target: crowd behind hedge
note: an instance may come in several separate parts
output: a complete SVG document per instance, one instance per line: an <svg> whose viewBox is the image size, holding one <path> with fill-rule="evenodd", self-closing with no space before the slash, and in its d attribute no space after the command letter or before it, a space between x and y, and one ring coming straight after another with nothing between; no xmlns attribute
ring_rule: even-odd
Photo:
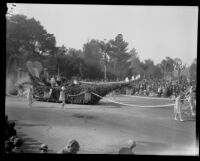
<svg viewBox="0 0 200 161"><path fill-rule="evenodd" d="M116 94L124 94L137 95L150 96L169 97L175 96L176 97L180 91L186 92L188 88L192 85L195 89L196 91L196 85L195 81L189 82L187 80L179 82L180 81L173 81L157 79L153 79L149 80L143 79L143 80L136 82L131 86L128 87L130 88L124 88L120 90L116 90Z"/></svg>

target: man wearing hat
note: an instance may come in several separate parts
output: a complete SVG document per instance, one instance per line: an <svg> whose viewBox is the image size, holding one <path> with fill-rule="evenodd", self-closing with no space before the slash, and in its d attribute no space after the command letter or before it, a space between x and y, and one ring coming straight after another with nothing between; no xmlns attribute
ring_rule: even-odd
<svg viewBox="0 0 200 161"><path fill-rule="evenodd" d="M123 147L119 150L118 154L133 154L131 155L135 154L133 152L133 148L137 147L136 146L136 142L132 140L129 140L128 143L128 147Z"/></svg>
<svg viewBox="0 0 200 161"><path fill-rule="evenodd" d="M60 94L59 101L63 101L62 102L61 108L64 108L65 102L65 87L63 85L61 88Z"/></svg>
<svg viewBox="0 0 200 161"><path fill-rule="evenodd" d="M46 144L42 144L40 147L40 153L47 153L48 151L48 146Z"/></svg>
<svg viewBox="0 0 200 161"><path fill-rule="evenodd" d="M78 150L79 152L80 147L79 143L74 139L73 140L69 140L68 144L62 149L57 152L57 154L77 154Z"/></svg>

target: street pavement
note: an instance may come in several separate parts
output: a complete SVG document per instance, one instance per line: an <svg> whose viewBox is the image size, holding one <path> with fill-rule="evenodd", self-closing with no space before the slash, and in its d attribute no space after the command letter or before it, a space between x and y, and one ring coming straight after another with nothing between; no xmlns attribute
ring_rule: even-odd
<svg viewBox="0 0 200 161"><path fill-rule="evenodd" d="M106 99L101 100L99 104L95 105L82 105L66 104L64 109L61 109L61 105L57 103L39 102L34 102L32 108L28 108L26 99L17 97L7 96L5 104L5 111L9 118L11 120L15 121L17 133L24 141L23 150L28 153L39 153L39 146L43 143L47 144L49 148L49 153L55 153L63 147L65 146L69 139L76 139L80 144L80 153L95 154L117 154L120 148L126 146L129 139L135 140L137 145L134 150L134 154L143 155L195 155L197 151L196 144L196 122L195 117L192 117L186 106L183 114L184 122L175 121L173 115L173 107L147 108L124 106L108 102ZM138 98L129 98L117 96L115 97L106 97L131 104L144 103L145 106L149 101L151 105L156 104L168 104L170 101L161 101L159 102L146 100Z"/></svg>

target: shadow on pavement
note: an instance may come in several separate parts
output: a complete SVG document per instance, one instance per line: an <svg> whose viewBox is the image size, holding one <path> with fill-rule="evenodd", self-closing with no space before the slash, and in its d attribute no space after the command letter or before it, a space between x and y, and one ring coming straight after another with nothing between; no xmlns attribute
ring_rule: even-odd
<svg viewBox="0 0 200 161"><path fill-rule="evenodd" d="M22 146L24 153L40 153L40 149L39 151L40 146L42 143L34 139L29 137L25 134L21 132L17 134L19 135L18 136L23 140L23 146ZM48 153L54 153L56 152L52 152L54 151L50 149L49 148Z"/></svg>

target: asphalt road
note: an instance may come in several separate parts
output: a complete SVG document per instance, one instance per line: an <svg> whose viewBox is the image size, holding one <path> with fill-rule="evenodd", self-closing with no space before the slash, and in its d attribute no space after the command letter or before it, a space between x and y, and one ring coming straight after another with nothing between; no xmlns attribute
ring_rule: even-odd
<svg viewBox="0 0 200 161"><path fill-rule="evenodd" d="M27 108L27 102L25 98L10 97L6 97L6 105L5 110L8 115L9 119L15 121L17 133L24 141L23 147L25 152L34 153L38 153L41 143L46 143L49 147L49 153L55 153L63 147L64 147L69 139L77 139L80 144L80 153L95 154L117 154L119 149L124 146L126 146L127 141L130 139L136 140L137 145L133 153L143 155L149 154L156 155L195 155L197 150L196 145L196 122L195 117L192 117L187 107L184 107L183 118L186 120L183 122L175 121L173 115L173 107L163 107L147 108L123 106L111 103L104 99L97 105L81 105L67 104L64 109L61 109L61 104L41 102L34 102L33 107L31 108ZM124 103L142 105L164 104L173 103L173 102L162 100L151 100L122 96L113 98Z"/></svg>

